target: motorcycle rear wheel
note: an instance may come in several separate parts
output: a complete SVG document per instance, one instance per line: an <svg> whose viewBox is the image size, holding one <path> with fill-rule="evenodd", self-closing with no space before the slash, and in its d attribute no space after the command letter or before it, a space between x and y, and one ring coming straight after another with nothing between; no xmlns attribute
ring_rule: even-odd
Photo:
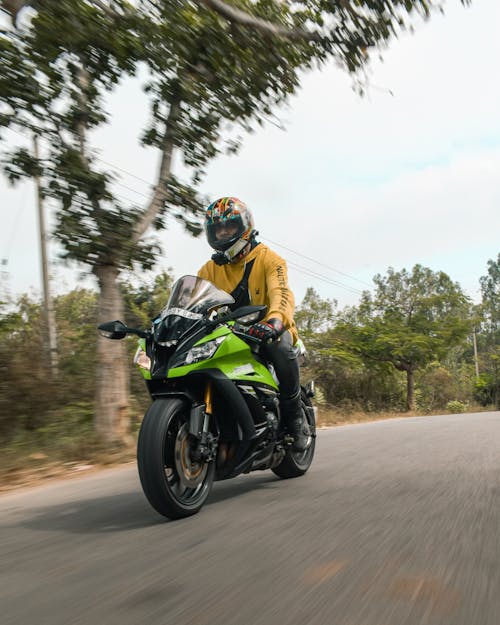
<svg viewBox="0 0 500 625"><path fill-rule="evenodd" d="M204 504L211 490L214 478L214 462L193 462L190 457L188 426L189 411L187 403L180 399L157 399L145 414L140 430L137 449L138 470L143 491L152 507L163 516L172 519L183 518L197 513Z"/></svg>
<svg viewBox="0 0 500 625"><path fill-rule="evenodd" d="M314 415L312 408L312 404L304 389L301 390L301 399L302 407L310 429L312 440L306 450L301 452L295 451L291 448L287 450L286 454L280 464L272 468L272 471L279 477L283 479L298 477L304 475L309 468L313 460L314 456L316 440L316 427ZM306 407L310 409L306 411Z"/></svg>

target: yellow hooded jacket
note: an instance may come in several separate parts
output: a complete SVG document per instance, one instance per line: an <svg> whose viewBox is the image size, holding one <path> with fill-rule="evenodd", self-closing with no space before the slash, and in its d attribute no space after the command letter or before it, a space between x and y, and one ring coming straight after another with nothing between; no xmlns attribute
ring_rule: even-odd
<svg viewBox="0 0 500 625"><path fill-rule="evenodd" d="M243 278L246 263L255 259L253 266L248 279L249 296L251 305L267 305L266 320L272 318L279 318L291 334L294 345L299 337L293 318L295 305L293 293L289 288L286 261L264 244L260 243L243 258L237 262L218 266L213 260L209 260L198 272L199 277L209 280L219 288L229 293L233 291Z"/></svg>

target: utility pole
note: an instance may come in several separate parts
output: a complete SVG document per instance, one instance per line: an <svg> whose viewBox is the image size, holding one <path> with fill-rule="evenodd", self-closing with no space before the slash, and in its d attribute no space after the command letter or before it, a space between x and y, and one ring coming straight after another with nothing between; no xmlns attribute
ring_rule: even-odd
<svg viewBox="0 0 500 625"><path fill-rule="evenodd" d="M49 356L50 370L53 378L57 377L58 358L57 349L57 342L54 312L50 296L47 253L45 219L43 203L43 196L40 177L37 173L34 177L37 194L37 199L40 241L43 293L43 305L45 325L45 335L44 340L46 348L46 352ZM33 138L34 154L35 158L38 162L39 157L38 140L35 134Z"/></svg>
<svg viewBox="0 0 500 625"><path fill-rule="evenodd" d="M475 370L476 378L479 378L479 370L478 357L477 344L476 333L476 329L474 326L473 331L473 342L474 356Z"/></svg>

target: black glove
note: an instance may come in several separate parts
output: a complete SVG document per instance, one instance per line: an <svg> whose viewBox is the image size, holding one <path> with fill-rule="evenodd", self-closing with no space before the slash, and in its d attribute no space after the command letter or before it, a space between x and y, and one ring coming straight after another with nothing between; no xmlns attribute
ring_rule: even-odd
<svg viewBox="0 0 500 625"><path fill-rule="evenodd" d="M280 320L276 318L272 318L265 322L260 322L251 326L247 332L249 336L260 339L265 342L276 340L285 330L285 328Z"/></svg>

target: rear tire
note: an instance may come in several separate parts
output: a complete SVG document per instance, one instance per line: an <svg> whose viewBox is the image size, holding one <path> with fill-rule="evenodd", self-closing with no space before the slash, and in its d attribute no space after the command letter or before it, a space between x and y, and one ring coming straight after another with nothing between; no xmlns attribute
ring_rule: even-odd
<svg viewBox="0 0 500 625"><path fill-rule="evenodd" d="M301 452L293 451L293 448L288 449L284 458L281 463L271 470L278 476L283 479L298 477L304 475L309 468L313 460L314 456L316 440L316 428L314 410L311 401L302 387L301 394L301 401L302 407L307 419L311 434L311 443L305 451Z"/></svg>
<svg viewBox="0 0 500 625"><path fill-rule="evenodd" d="M187 402L180 399L157 399L145 414L140 431L137 450L138 469L142 488L149 502L156 511L169 519L178 519L196 514L204 504L210 492L214 478L215 462L193 463L189 455L188 425L189 411Z"/></svg>

